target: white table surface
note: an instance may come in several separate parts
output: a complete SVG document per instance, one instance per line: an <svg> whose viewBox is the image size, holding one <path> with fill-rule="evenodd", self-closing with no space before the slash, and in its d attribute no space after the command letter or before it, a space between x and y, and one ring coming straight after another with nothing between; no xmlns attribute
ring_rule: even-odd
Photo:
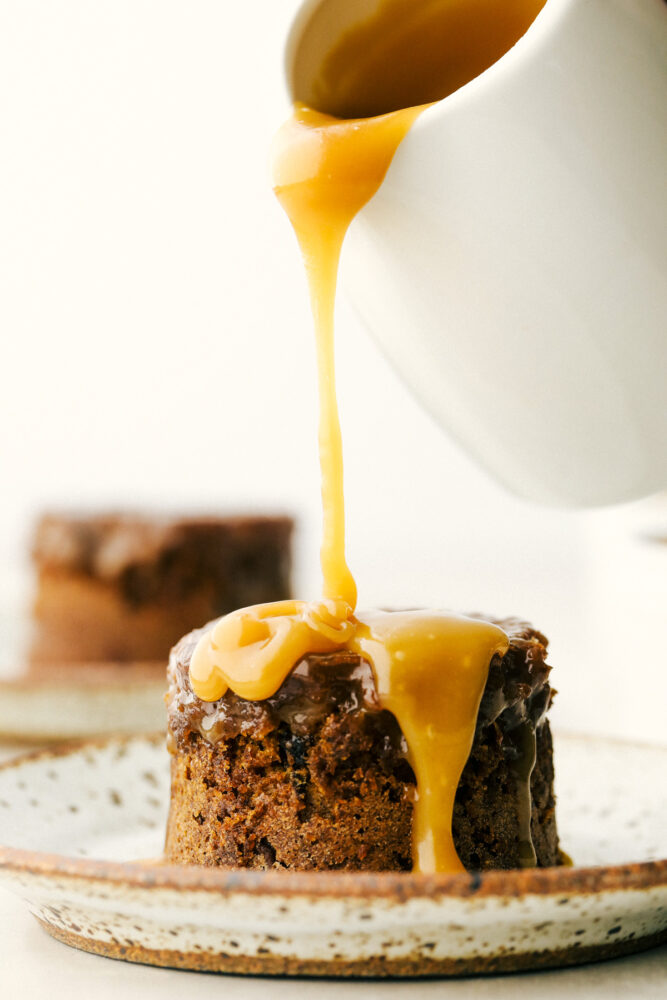
<svg viewBox="0 0 667 1000"><path fill-rule="evenodd" d="M634 956L594 965L556 971L456 980L346 982L330 980L297 980L211 975L140 966L85 954L52 939L38 924L20 898L0 888L0 999L5 1000L80 1000L153 1000L224 998L228 1000L344 1000L358 998L425 1000L432 997L505 1000L552 1000L556 998L615 1000L640 1000L667 997L667 946ZM0 746L0 762L13 756L18 750Z"/></svg>

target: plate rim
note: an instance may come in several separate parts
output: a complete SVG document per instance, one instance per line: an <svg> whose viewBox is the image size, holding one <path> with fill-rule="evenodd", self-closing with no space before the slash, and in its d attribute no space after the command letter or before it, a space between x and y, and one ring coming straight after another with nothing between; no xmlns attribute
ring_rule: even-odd
<svg viewBox="0 0 667 1000"><path fill-rule="evenodd" d="M0 845L0 873L20 874L123 886L141 890L157 889L184 892L205 892L224 896L236 893L257 896L381 899L403 902L413 899L520 898L524 896L588 895L603 892L638 891L667 887L667 858L605 866L535 868L447 874L430 874L406 872L268 871L154 863L121 862L69 856ZM165 741L165 733L117 733L91 739L73 740L20 755L0 764L0 774L39 760L52 760L82 751L135 742L157 745ZM562 737L667 752L667 745L577 733L565 730L556 734Z"/></svg>

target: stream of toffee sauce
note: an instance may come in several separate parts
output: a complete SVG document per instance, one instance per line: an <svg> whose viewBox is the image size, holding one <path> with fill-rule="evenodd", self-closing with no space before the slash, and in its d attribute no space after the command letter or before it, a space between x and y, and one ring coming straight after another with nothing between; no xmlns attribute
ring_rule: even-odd
<svg viewBox="0 0 667 1000"><path fill-rule="evenodd" d="M378 189L398 147L427 102L445 96L495 61L522 35L544 4L542 0L383 0L370 20L348 34L331 52L320 79L320 90L328 78L347 85L346 97L330 95L344 110L354 106L354 94L367 95L371 117L338 119L297 102L292 116L279 132L274 145L273 174L275 191L295 230L306 267L316 334L320 409L319 432L323 518L321 557L323 596L319 602L288 601L242 609L219 620L200 640L191 659L190 678L194 693L204 701L217 701L230 688L243 699L262 700L273 695L304 654L350 650L370 661L381 706L395 715L407 742L409 760L416 778L413 824L413 870L425 872L463 871L453 843L452 820L455 794L473 742L477 714L492 657L506 653L509 638L494 624L440 611L356 612L357 588L346 562L342 446L335 387L334 344L334 311L339 258L345 234L352 220ZM421 69L422 84L407 70L402 77L410 83L410 100L399 101L394 91L383 93L378 67L400 57ZM401 34L409 48L399 53ZM479 20L493 13L490 24Z"/></svg>

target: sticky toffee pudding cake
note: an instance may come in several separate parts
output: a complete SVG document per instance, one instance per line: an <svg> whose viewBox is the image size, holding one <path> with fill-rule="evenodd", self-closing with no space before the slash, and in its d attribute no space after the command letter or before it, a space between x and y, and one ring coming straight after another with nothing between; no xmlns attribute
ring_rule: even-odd
<svg viewBox="0 0 667 1000"><path fill-rule="evenodd" d="M383 870L406 870L414 867L413 838L416 786L409 745L394 715L381 707L372 667L360 654L347 651L305 655L271 698L249 702L230 691L216 702L205 702L194 695L188 674L192 654L204 631L200 630L185 637L172 652L169 666L168 737L172 758L172 795L166 842L166 856L170 862L252 868ZM552 743L546 713L552 698L544 637L523 622L499 621L509 638L507 653L492 658L475 722L472 746L458 783L450 819L455 851L466 870L558 865L558 842L554 809Z"/></svg>
<svg viewBox="0 0 667 1000"><path fill-rule="evenodd" d="M172 517L144 514L80 515L56 513L42 516L34 532L32 554L37 577L30 658L31 667L38 670L56 664L107 662L166 661L170 647L187 631L209 619L252 603L282 599L290 596L290 543L293 522L287 517Z"/></svg>

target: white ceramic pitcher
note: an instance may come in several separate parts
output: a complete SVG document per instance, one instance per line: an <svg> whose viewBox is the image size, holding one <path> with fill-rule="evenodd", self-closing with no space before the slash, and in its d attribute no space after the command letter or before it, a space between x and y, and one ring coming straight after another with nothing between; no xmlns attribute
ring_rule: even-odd
<svg viewBox="0 0 667 1000"><path fill-rule="evenodd" d="M422 114L397 153L383 186L352 225L343 254L341 279L373 335L423 404L488 470L516 492L536 501L568 505L610 504L644 496L667 486L667 120L667 4L662 0L550 0L518 44L479 77ZM287 50L288 81L301 34L313 11L326 2L347 27L355 7L351 0L309 0L295 19ZM368 2L358 3L356 17L368 12Z"/></svg>

